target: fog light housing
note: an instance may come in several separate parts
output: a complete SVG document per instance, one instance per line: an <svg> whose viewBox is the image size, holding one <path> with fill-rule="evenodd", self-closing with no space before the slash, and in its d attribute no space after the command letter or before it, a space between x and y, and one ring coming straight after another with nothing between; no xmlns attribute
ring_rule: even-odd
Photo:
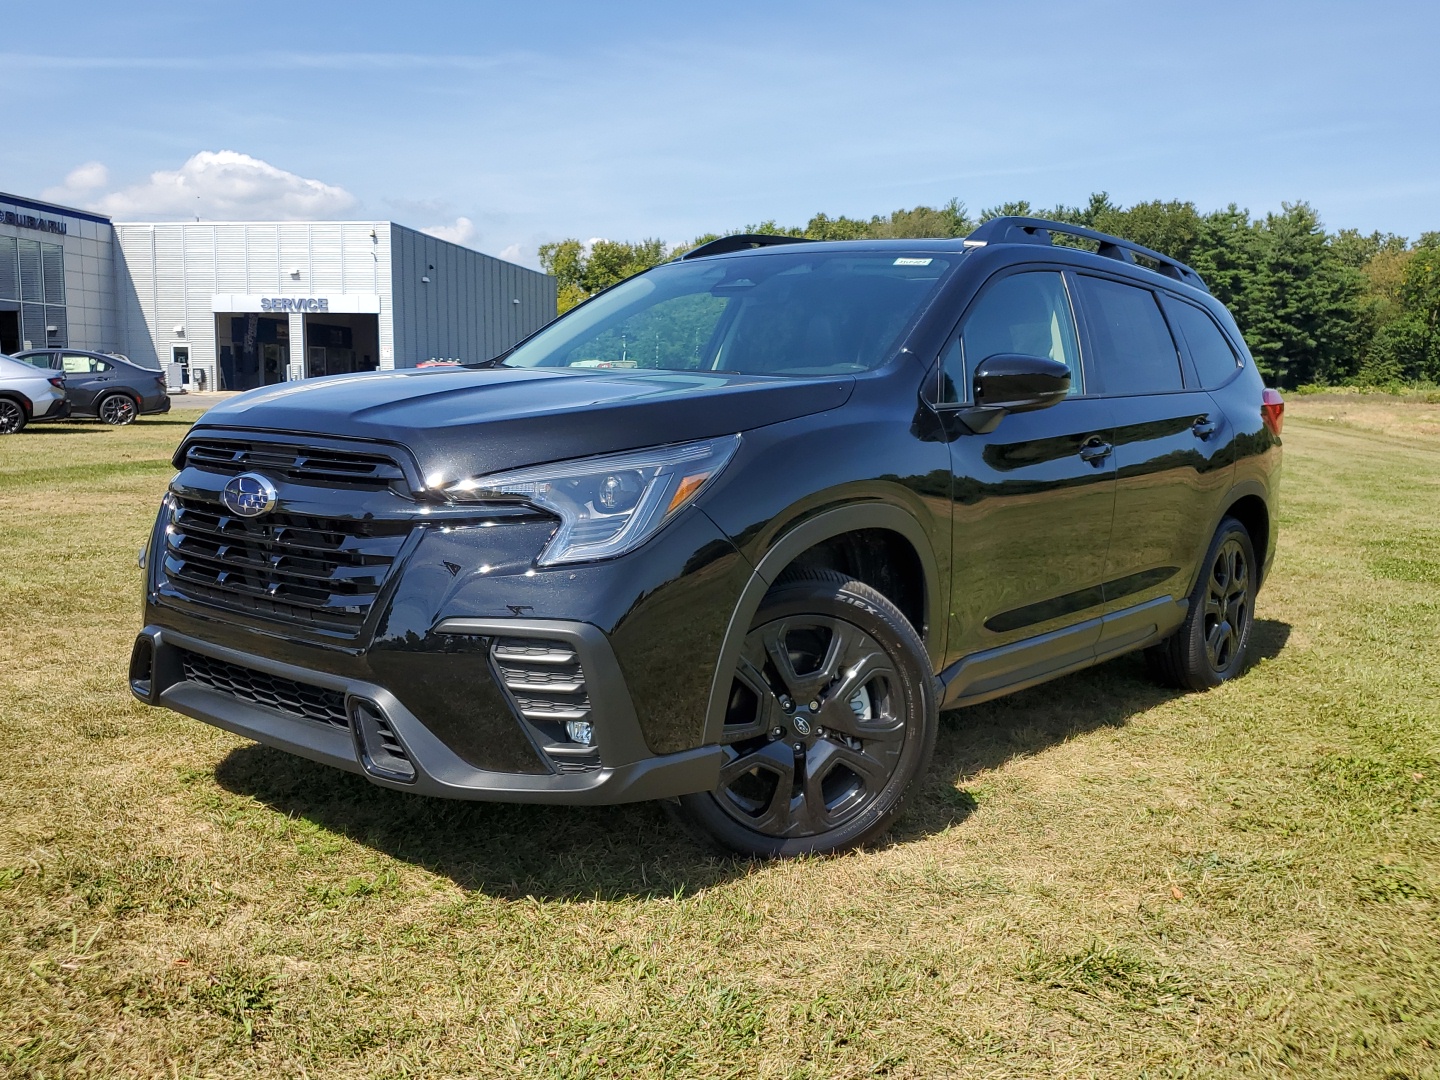
<svg viewBox="0 0 1440 1080"><path fill-rule="evenodd" d="M571 720L566 723L567 737L572 741L581 745L588 746L592 745L594 732L592 722L580 720Z"/></svg>
<svg viewBox="0 0 1440 1080"><path fill-rule="evenodd" d="M416 770L388 719L377 703L361 698L352 697L346 702L362 768L372 775L398 783L413 783L416 778Z"/></svg>

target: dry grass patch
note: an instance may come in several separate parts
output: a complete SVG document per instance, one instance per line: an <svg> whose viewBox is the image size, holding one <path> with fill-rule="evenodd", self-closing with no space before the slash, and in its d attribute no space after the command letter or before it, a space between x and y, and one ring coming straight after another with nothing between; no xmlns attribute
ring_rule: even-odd
<svg viewBox="0 0 1440 1080"><path fill-rule="evenodd" d="M716 859L690 845L653 806L577 809L446 803L391 792L130 701L123 676L137 617L135 554L147 531L185 416L117 431L78 423L0 440L0 586L10 601L0 653L0 961L0 1071L29 1076L939 1076L1440 1077L1440 583L1433 574L1440 507L1440 441L1310 418L1308 398L1290 406L1280 564L1260 599L1256 666L1241 680L1199 697L1156 689L1133 657L947 718L925 794L885 846L832 859L756 865Z"/></svg>

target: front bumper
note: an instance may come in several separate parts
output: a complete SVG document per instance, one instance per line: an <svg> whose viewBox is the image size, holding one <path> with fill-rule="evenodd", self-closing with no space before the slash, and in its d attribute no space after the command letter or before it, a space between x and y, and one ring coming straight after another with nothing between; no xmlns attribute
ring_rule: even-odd
<svg viewBox="0 0 1440 1080"><path fill-rule="evenodd" d="M130 675L131 692L144 703L165 707L273 747L363 776L379 785L434 796L460 799L589 805L649 800L715 788L725 752L714 745L665 755L649 752L617 662L603 633L589 624L545 620L451 619L436 630L460 638L484 641L503 634L564 643L579 655L591 693L598 762L574 772L552 766L549 772L527 773L484 769L466 760L385 688L371 681L314 670L227 648L152 624L135 639ZM273 707L291 684L327 694L329 702L343 702L343 711L332 706L330 719L306 718L293 709ZM221 665L220 670L256 673L265 681L260 692L251 678L190 677ZM541 760L552 760L544 746L535 747Z"/></svg>

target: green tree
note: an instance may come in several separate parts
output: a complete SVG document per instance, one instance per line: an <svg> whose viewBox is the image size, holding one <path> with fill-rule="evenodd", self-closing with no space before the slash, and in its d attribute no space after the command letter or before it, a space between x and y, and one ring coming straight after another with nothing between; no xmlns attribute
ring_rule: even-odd
<svg viewBox="0 0 1440 1080"><path fill-rule="evenodd" d="M573 238L542 245L538 251L542 270L558 279L557 313L563 313L598 292L664 261L669 255L665 243L657 239L647 239L634 243L604 240L596 240L588 249L578 240Z"/></svg>
<svg viewBox="0 0 1440 1080"><path fill-rule="evenodd" d="M1418 248L1413 254L1405 268L1400 297L1406 316L1418 327L1420 351L1414 371L1406 371L1402 377L1409 379L1421 378L1432 379L1440 378L1440 246Z"/></svg>

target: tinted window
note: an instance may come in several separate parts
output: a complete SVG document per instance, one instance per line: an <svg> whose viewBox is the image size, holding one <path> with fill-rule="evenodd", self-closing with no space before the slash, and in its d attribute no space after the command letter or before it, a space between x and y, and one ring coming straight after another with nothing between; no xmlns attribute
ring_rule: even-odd
<svg viewBox="0 0 1440 1080"><path fill-rule="evenodd" d="M942 401L959 401L958 387L970 388L975 370L984 359L998 354L1015 353L1045 357L1062 362L1071 369L1071 393L1081 393L1082 381L1074 321L1062 276L1057 272L1042 271L1008 275L988 286L966 316L959 340L947 350L942 383Z"/></svg>
<svg viewBox="0 0 1440 1080"><path fill-rule="evenodd" d="M1221 330L1207 313L1193 305L1172 299L1167 301L1166 308L1177 330L1184 338L1198 373L1202 387L1209 388L1219 386L1233 375L1239 365L1239 360Z"/></svg>
<svg viewBox="0 0 1440 1080"><path fill-rule="evenodd" d="M1080 276L1080 287L1095 354L1092 359L1105 392L1111 394L1139 394L1182 389L1183 381L1176 348L1154 294L1149 290L1105 279Z"/></svg>

